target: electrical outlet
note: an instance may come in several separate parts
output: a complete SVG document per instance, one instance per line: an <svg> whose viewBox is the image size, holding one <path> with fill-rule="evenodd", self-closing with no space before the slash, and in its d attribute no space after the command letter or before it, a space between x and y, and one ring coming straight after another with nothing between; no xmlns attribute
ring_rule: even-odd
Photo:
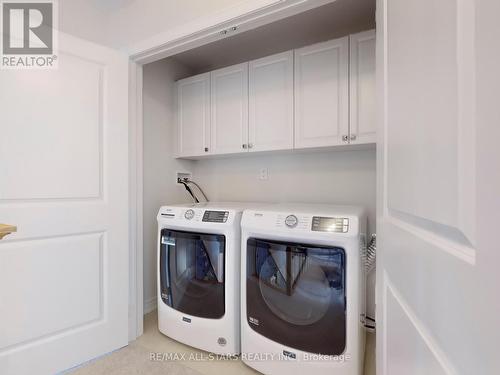
<svg viewBox="0 0 500 375"><path fill-rule="evenodd" d="M268 168L261 168L260 171L259 176L259 180L268 180L269 176L269 173Z"/></svg>

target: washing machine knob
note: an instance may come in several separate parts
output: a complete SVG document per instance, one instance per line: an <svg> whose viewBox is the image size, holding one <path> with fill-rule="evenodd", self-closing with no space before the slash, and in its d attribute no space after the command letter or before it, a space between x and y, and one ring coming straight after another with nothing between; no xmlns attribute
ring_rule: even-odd
<svg viewBox="0 0 500 375"><path fill-rule="evenodd" d="M287 227L292 228L296 227L298 223L298 218L294 215L288 215L285 220L285 223Z"/></svg>
<svg viewBox="0 0 500 375"><path fill-rule="evenodd" d="M188 220L192 220L195 215L195 214L194 210L190 209L189 209L185 212L184 217Z"/></svg>

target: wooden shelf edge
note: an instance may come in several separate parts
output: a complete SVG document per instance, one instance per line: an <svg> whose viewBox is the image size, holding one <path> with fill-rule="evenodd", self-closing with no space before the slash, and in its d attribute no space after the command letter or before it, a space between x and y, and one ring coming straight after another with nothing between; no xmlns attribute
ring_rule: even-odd
<svg viewBox="0 0 500 375"><path fill-rule="evenodd" d="M0 224L0 240L2 239L9 234L13 233L17 231L17 227L12 225L2 224Z"/></svg>

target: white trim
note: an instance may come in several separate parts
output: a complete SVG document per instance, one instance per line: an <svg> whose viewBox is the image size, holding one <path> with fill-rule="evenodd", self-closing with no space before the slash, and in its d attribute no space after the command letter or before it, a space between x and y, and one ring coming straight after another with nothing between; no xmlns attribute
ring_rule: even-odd
<svg viewBox="0 0 500 375"><path fill-rule="evenodd" d="M223 38L232 35L253 29L278 20L336 1L337 0L247 0L247 1L182 26L147 39L125 50L131 59L130 70L130 84L129 88L130 104L129 134L130 150L129 168L130 176L130 221L129 252L130 262L129 341L133 341L143 333L143 315L144 311L143 290L143 179L143 145L142 80L143 74L142 65L168 57L173 55ZM222 36L219 31L228 29L237 25L237 30L231 31Z"/></svg>
<svg viewBox="0 0 500 375"><path fill-rule="evenodd" d="M143 64L151 62L230 36L253 29L266 24L336 1L336 0L248 0L243 2L175 28L171 30L158 34L140 42L125 48L125 52L130 55L135 62ZM221 31L226 31L226 34L221 34ZM237 29L232 30L233 26Z"/></svg>
<svg viewBox="0 0 500 375"><path fill-rule="evenodd" d="M384 304L383 308L384 312L384 321L387 322L387 293L390 292L393 297L397 302L403 311L405 315L429 350L431 352L446 374L458 374L458 372L446 354L441 348L438 341L428 329L424 323L420 320L396 287L392 283L386 271L384 269L384 298ZM384 354L383 365L384 371L387 371L387 324L385 324L383 328L384 348Z"/></svg>
<svg viewBox="0 0 500 375"><path fill-rule="evenodd" d="M385 183L387 172L387 161L385 157L387 140L386 138L387 88L387 68L386 64L387 58L387 4L386 0L376 0L376 86L377 100L376 104L377 112L377 125L376 129L377 145L377 151L376 172L377 176L376 189L376 195L377 211L376 220L379 224L387 215L387 211L385 202L387 201L387 187ZM376 373L382 375L387 373L387 339L385 334L386 330L386 323L384 319L387 313L386 308L386 294L381 281L385 276L383 270L384 250L384 238L383 233L380 233L380 226L378 226L378 234L377 241L378 249L376 263L376 277L375 296L377 332L383 333L376 335L375 355L376 357Z"/></svg>
<svg viewBox="0 0 500 375"><path fill-rule="evenodd" d="M457 89L458 111L458 160L460 167L458 173L458 227L475 248L477 244L475 219L476 215L476 133L475 121L476 111L476 75L475 32L476 28L475 21L475 12L476 6L475 1L458 0L457 5L457 60L458 85Z"/></svg>
<svg viewBox="0 0 500 375"><path fill-rule="evenodd" d="M131 61L129 74L130 78L129 95L129 105L130 109L129 126L129 144L130 148L129 161L130 185L130 231L129 235L130 241L129 265L130 269L129 292L129 341L132 341L143 334L143 220L143 129L142 106L142 86L143 70L142 65L132 62Z"/></svg>
<svg viewBox="0 0 500 375"><path fill-rule="evenodd" d="M395 226L402 230L407 232L413 236L418 238L426 242L434 247L447 253L473 266L476 264L476 249L465 244L458 243L441 235L437 235L430 231L417 226L400 219L391 215L384 217L386 224L384 225L390 224Z"/></svg>

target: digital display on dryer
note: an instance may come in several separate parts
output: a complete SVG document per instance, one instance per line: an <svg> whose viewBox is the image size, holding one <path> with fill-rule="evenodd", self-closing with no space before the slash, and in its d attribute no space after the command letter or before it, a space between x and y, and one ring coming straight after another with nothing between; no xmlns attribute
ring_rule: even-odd
<svg viewBox="0 0 500 375"><path fill-rule="evenodd" d="M224 223L227 221L229 213L228 211L211 211L207 210L206 212L205 210L202 220L203 222L207 222Z"/></svg>
<svg viewBox="0 0 500 375"><path fill-rule="evenodd" d="M345 218L341 218L323 217L314 216L312 220L312 224L311 229L312 231L333 232L337 232L344 233L348 232L349 224L349 219Z"/></svg>

